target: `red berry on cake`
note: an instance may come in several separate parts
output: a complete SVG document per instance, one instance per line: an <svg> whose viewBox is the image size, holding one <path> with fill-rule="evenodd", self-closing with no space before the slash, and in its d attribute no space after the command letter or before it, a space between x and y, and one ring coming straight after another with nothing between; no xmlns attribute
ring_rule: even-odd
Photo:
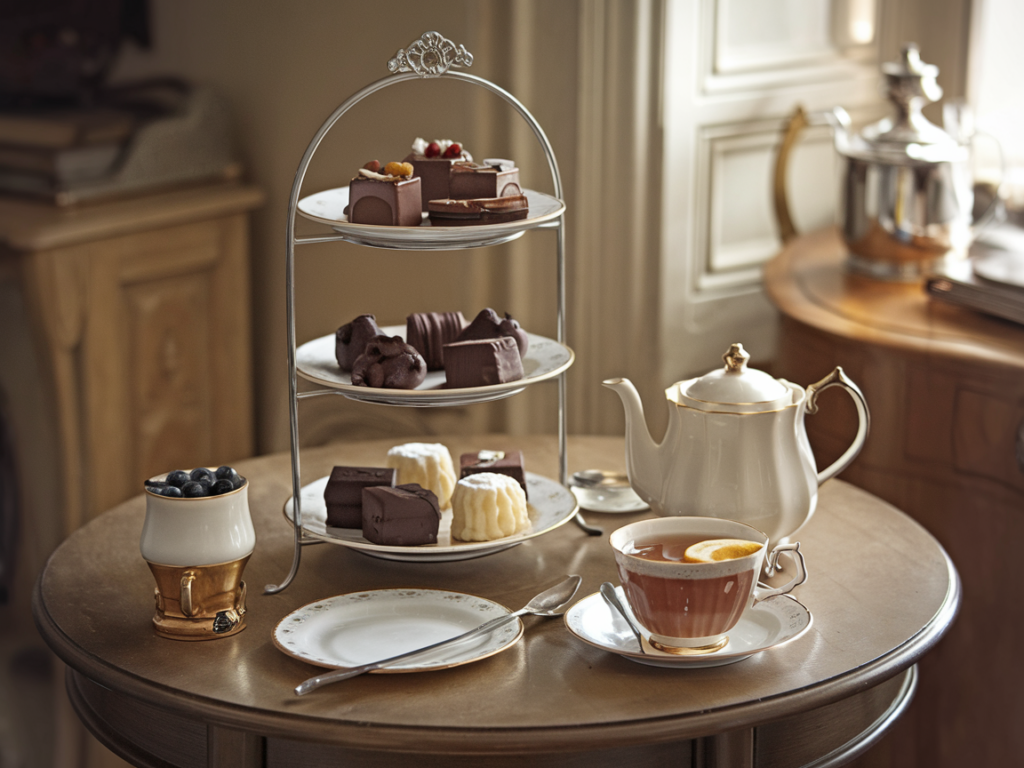
<svg viewBox="0 0 1024 768"><path fill-rule="evenodd" d="M445 158L459 158L462 152L461 144L453 142L449 147L445 150L444 155Z"/></svg>
<svg viewBox="0 0 1024 768"><path fill-rule="evenodd" d="M440 146L437 141L433 141L428 144L424 153L425 157L429 158L433 158L437 157L441 155L441 150Z"/></svg>
<svg viewBox="0 0 1024 768"><path fill-rule="evenodd" d="M377 160L371 160L364 165L363 168L370 171L378 174L381 168L381 163Z"/></svg>

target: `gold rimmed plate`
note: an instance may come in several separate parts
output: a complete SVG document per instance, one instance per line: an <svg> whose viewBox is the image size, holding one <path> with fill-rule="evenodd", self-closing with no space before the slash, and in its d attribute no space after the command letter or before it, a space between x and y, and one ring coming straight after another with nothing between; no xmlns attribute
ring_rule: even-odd
<svg viewBox="0 0 1024 768"><path fill-rule="evenodd" d="M513 613L497 602L469 594L439 590L410 588L363 591L334 596L308 604L285 616L275 627L272 636L275 646L285 654L313 665L330 668L354 667L388 658L460 635L492 619ZM372 673L399 673L440 670L484 659L511 648L523 636L522 620L517 619L486 635L379 669Z"/></svg>

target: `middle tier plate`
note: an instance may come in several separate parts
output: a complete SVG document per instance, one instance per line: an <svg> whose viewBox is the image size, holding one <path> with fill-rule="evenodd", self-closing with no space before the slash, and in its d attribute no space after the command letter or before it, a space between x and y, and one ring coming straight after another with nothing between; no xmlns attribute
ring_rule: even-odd
<svg viewBox="0 0 1024 768"><path fill-rule="evenodd" d="M374 544L363 538L361 529L326 527L326 507L323 494L329 477L325 476L301 488L302 529L311 537L357 550L365 554L382 559L415 562L447 562L471 559L499 552L555 529L571 519L578 509L575 497L568 489L553 480L530 472L526 472L530 529L521 533L491 541L477 542L452 541L450 536L451 510L443 514L437 543L415 546L394 546ZM294 502L289 497L283 509L286 520L292 521Z"/></svg>
<svg viewBox="0 0 1024 768"><path fill-rule="evenodd" d="M350 373L340 370L335 357L335 333L303 343L296 352L296 365L299 375L312 382L338 390L350 399L381 404L412 406L454 406L485 402L502 399L522 391L526 386L555 377L570 367L574 359L574 353L570 348L549 338L528 333L529 343L527 352L522 361L525 376L521 379L505 383L478 387L446 389L444 371L429 371L423 383L414 390L375 388L352 385ZM385 326L380 329L387 335L405 337L405 326Z"/></svg>

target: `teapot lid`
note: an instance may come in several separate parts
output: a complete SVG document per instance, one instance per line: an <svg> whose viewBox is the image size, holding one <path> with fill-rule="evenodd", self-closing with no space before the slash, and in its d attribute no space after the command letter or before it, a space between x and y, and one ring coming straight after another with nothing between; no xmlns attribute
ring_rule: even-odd
<svg viewBox="0 0 1024 768"><path fill-rule="evenodd" d="M791 404L792 392L784 383L759 370L747 368L750 356L740 343L734 343L723 356L725 363L724 368L713 371L703 376L681 384L679 391L679 400L682 404L699 410L738 413L762 412L777 410Z"/></svg>
<svg viewBox="0 0 1024 768"><path fill-rule="evenodd" d="M895 108L895 117L887 118L865 128L862 134L853 138L845 153L872 161L893 164L932 164L942 162L961 162L967 160L967 149L953 136L927 119L921 111L924 104L940 100L943 92L937 81L938 67L922 62L917 43L907 43L902 47L899 61L884 63L881 68L885 79L887 95Z"/></svg>

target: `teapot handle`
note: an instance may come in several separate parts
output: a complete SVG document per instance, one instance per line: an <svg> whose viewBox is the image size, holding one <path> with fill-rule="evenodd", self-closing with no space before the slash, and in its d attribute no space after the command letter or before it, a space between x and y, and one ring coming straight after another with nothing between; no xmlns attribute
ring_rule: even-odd
<svg viewBox="0 0 1024 768"><path fill-rule="evenodd" d="M860 389L845 373L841 367L836 367L828 376L806 388L806 413L813 414L818 412L817 399L819 392L833 386L839 386L846 390L855 403L859 421L857 434L849 447L833 464L817 474L818 486L833 477L846 468L859 453L862 448L870 429L870 415L866 401Z"/></svg>

